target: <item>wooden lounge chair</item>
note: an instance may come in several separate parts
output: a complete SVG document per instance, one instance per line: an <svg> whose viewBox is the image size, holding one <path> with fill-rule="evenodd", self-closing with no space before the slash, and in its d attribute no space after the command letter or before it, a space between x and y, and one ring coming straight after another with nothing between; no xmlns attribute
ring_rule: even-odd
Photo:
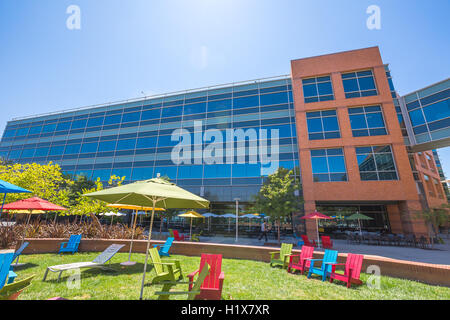
<svg viewBox="0 0 450 320"><path fill-rule="evenodd" d="M329 236L323 236L321 237L322 243L322 247L325 249L332 249L333 247L333 242Z"/></svg>
<svg viewBox="0 0 450 320"><path fill-rule="evenodd" d="M70 252L73 254L78 251L78 247L80 243L82 237L81 233L80 235L71 235L68 242L63 242L60 244L60 248L59 253L60 254L64 252Z"/></svg>
<svg viewBox="0 0 450 320"><path fill-rule="evenodd" d="M159 248L158 251L160 256L165 256L170 257L169 251L171 247L174 240L174 238L173 237L169 237L164 244L160 244L152 246L155 248Z"/></svg>
<svg viewBox="0 0 450 320"><path fill-rule="evenodd" d="M308 259L311 263L307 277L310 278L313 273L322 277L322 281L325 281L326 279L327 272L331 272L331 266L327 264L330 263L337 263L338 251L332 250L325 250L324 254L323 259ZM319 268L318 266L318 262L321 262L321 266Z"/></svg>
<svg viewBox="0 0 450 320"><path fill-rule="evenodd" d="M273 266L273 264L280 264L284 267L282 268L287 268L289 264L289 256L290 256L292 252L293 244L289 243L282 243L280 251L269 252L271 256L270 262L270 266ZM276 258L276 255L278 255L278 258Z"/></svg>
<svg viewBox="0 0 450 320"><path fill-rule="evenodd" d="M113 257L121 248L126 245L113 244L111 245L91 262L81 262L68 264L51 266L47 267L47 269L45 273L42 281L45 281L47 277L49 271L55 272L59 273L58 277L58 281L60 281L61 277L63 271L76 269L87 268L99 268L103 270L116 271L109 267L105 266L106 262L110 261Z"/></svg>
<svg viewBox="0 0 450 320"><path fill-rule="evenodd" d="M359 280L364 256L357 254L353 254L349 253L347 257L346 263L325 263L332 268L331 272L327 272L327 276L329 276L331 284L335 280L339 280L347 283L347 288L350 288L352 283L354 284L361 285L363 281ZM345 266L344 274L336 273L336 266Z"/></svg>
<svg viewBox="0 0 450 320"><path fill-rule="evenodd" d="M21 246L15 251L12 259L13 263L15 261L17 262L13 264L11 264L11 272L13 269L13 267L15 267L23 265L24 264L19 264L19 260L20 256L25 249L29 244L29 242L23 242Z"/></svg>
<svg viewBox="0 0 450 320"><path fill-rule="evenodd" d="M288 268L287 272L290 272L294 270L300 270L302 275L304 273L305 269L310 267L310 260L306 260L313 258L314 247L307 246L303 245L301 250L301 254L299 255L290 255L289 265ZM299 259L297 263L293 262L295 257L298 257Z"/></svg>
<svg viewBox="0 0 450 320"><path fill-rule="evenodd" d="M0 300L16 300L20 293L31 284L31 281L34 277L34 275L20 281L15 282L11 282L9 277L11 272L10 269L11 262L13 261L13 256L14 254L12 250L5 250L0 252Z"/></svg>
<svg viewBox="0 0 450 320"><path fill-rule="evenodd" d="M149 249L149 253L151 261L149 264L153 264L156 275L152 280L152 284L160 283L165 281L174 282L180 279L182 279L182 275L181 266L179 261L174 259L167 259L161 260L159 253L157 248Z"/></svg>
<svg viewBox="0 0 450 320"><path fill-rule="evenodd" d="M191 285L191 282L164 282L163 286L162 291L155 292L155 295L159 295L158 300L169 300L170 295L187 295L187 300L194 300L199 293L200 295L200 288L202 284L207 276L209 272L209 265L206 265L201 271L195 283L190 290L186 291L170 291L171 287L175 285L182 284L187 284Z"/></svg>
<svg viewBox="0 0 450 320"><path fill-rule="evenodd" d="M205 266L209 266L210 270L207 276L204 280L200 287L200 293L194 298L197 300L221 300L221 296L225 274L221 271L222 261L222 254L201 254L200 268L188 275L190 282L189 287L189 291L194 290L192 285L194 277L197 273L201 273Z"/></svg>

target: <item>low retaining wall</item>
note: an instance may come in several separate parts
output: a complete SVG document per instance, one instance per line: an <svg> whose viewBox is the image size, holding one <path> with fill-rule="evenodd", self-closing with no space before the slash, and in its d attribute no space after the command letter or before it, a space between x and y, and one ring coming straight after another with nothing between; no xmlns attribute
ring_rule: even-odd
<svg viewBox="0 0 450 320"><path fill-rule="evenodd" d="M382 275L418 281L428 284L446 286L450 287L450 266L446 265L439 265L392 259L378 256L364 255L363 271L366 271L368 266L375 265L379 267ZM273 247L249 246L208 243L186 242L174 242L171 249L171 253L180 255L191 256L199 256L203 253L218 254L222 254L224 258L253 260L257 261L270 262L270 257L269 252L278 250ZM25 239L31 244L25 249L24 254L57 253L61 242L67 241L67 239ZM79 251L84 252L100 252L112 244L126 244L119 252L129 252L129 248L130 240L83 239L80 244ZM133 243L133 253L145 253L147 242L146 240L135 240ZM338 257L338 263L345 263L347 253L340 253ZM317 251L314 255L315 258L323 258L323 253ZM152 240L150 245L164 243L164 241ZM293 249L293 253L300 253L300 250Z"/></svg>

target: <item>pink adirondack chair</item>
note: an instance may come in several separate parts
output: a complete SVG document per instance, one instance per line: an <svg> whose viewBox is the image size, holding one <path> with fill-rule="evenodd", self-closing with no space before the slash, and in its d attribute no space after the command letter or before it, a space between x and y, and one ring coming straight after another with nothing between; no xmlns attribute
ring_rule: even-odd
<svg viewBox="0 0 450 320"><path fill-rule="evenodd" d="M332 249L333 247L333 242L329 236L323 236L321 237L322 241L322 247L326 249Z"/></svg>
<svg viewBox="0 0 450 320"><path fill-rule="evenodd" d="M175 241L184 241L189 240L189 236L184 235L180 235L178 231L179 230L173 230L174 238Z"/></svg>
<svg viewBox="0 0 450 320"><path fill-rule="evenodd" d="M304 243L304 245L312 247L317 247L316 242L315 244L315 240L311 240L313 241L311 243L307 235L301 235L302 239Z"/></svg>
<svg viewBox="0 0 450 320"><path fill-rule="evenodd" d="M347 283L347 288L350 288L352 283L354 284L361 285L363 281L359 280L364 256L357 254L353 254L349 253L347 257L346 263L335 263L331 264L333 270L328 274L331 284L335 280L339 280ZM340 265L345 266L345 270L344 274L336 273L336 266Z"/></svg>
<svg viewBox="0 0 450 320"><path fill-rule="evenodd" d="M299 255L291 255L290 258L289 266L288 267L287 272L291 272L292 269L301 271L301 274L303 274L307 267L309 269L311 263L311 261L306 259L312 259L313 257L314 247L303 245L301 249L301 254ZM297 263L294 262L294 257L299 257L299 259Z"/></svg>
<svg viewBox="0 0 450 320"><path fill-rule="evenodd" d="M200 268L188 275L189 281L189 292L192 289L194 276L201 271L205 264L208 263L210 267L209 273L202 284L200 288L200 294L196 296L195 300L220 300L222 291L223 283L225 276L224 272L221 271L222 259L222 254L202 254L201 257Z"/></svg>

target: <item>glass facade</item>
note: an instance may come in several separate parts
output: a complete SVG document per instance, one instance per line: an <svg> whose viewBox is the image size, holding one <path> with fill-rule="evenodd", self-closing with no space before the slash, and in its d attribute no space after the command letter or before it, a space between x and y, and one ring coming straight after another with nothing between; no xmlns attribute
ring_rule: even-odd
<svg viewBox="0 0 450 320"><path fill-rule="evenodd" d="M450 79L436 84L403 97L416 141L418 144L448 138L450 135Z"/></svg>
<svg viewBox="0 0 450 320"><path fill-rule="evenodd" d="M315 182L326 182L347 181L347 174L344 155L342 148L336 148L334 149L321 149L311 150L311 157L313 178Z"/></svg>
<svg viewBox="0 0 450 320"><path fill-rule="evenodd" d="M330 76L323 76L319 77L304 79L302 80L303 86L304 99L305 103L318 102L334 100L334 96L332 84Z"/></svg>
<svg viewBox="0 0 450 320"><path fill-rule="evenodd" d="M3 158L22 163L34 162L43 164L52 161L59 164L65 172L74 175L84 175L89 178L105 181L113 174L126 177L127 182L152 178L159 175L168 177L181 186L212 201L231 201L238 197L244 202L259 190L265 176L275 171L278 165L289 169L299 168L295 118L290 77L283 77L276 80L257 81L190 92L123 104L74 111L8 122L0 147L0 154ZM189 150L192 157L182 162L174 161L173 153L175 148L180 145L184 138L190 138ZM217 151L228 142L228 131L235 135L231 143L235 152L230 156L227 148L221 153ZM267 142L268 157L272 162L253 156ZM205 162L206 153L212 150L213 161ZM274 150L274 139L278 136L278 148ZM238 141L238 134L243 134L243 142ZM173 135L178 130L182 135Z"/></svg>
<svg viewBox="0 0 450 320"><path fill-rule="evenodd" d="M367 70L363 71L347 73L343 73L342 77L345 94L347 99L352 98L370 96L374 96L378 94L372 70Z"/></svg>
<svg viewBox="0 0 450 320"><path fill-rule="evenodd" d="M391 146L387 145L388 146L377 146L357 147L356 150L357 159L360 172L361 180L366 181L398 180L398 177L395 162L392 151Z"/></svg>
<svg viewBox="0 0 450 320"><path fill-rule="evenodd" d="M309 139L312 140L319 140L341 138L340 133L336 110L329 110L325 111L306 112L307 119Z"/></svg>
<svg viewBox="0 0 450 320"><path fill-rule="evenodd" d="M387 135L387 133L383 116L381 106L368 106L366 107L349 108L348 111L351 123L352 133L354 137L370 136Z"/></svg>

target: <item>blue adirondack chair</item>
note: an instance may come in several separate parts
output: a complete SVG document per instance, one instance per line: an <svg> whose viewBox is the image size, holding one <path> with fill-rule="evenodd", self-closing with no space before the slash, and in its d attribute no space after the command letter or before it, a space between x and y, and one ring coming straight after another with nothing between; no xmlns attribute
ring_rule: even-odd
<svg viewBox="0 0 450 320"><path fill-rule="evenodd" d="M336 263L338 255L338 251L332 250L325 250L324 254L323 259L308 259L312 262L311 263L307 277L310 278L312 274L316 274L322 276L322 281L326 281L327 272L331 272L332 265L327 265L324 263ZM317 261L321 261L322 263L320 267L314 266L315 262L319 262Z"/></svg>
<svg viewBox="0 0 450 320"><path fill-rule="evenodd" d="M21 246L14 252L12 260L13 262L16 261L16 263L15 264L11 264L10 269L12 271L13 271L13 267L21 265L19 263L19 258L22 253L29 244L29 242L23 242Z"/></svg>
<svg viewBox="0 0 450 320"><path fill-rule="evenodd" d="M172 237L168 237L165 243L165 244L154 245L153 247L160 247L158 251L160 256L166 256L170 257L169 251L171 247L174 240L174 238Z"/></svg>
<svg viewBox="0 0 450 320"><path fill-rule="evenodd" d="M14 271L11 270L11 263L13 260L14 253L12 252L6 252L8 253L4 253L0 254L0 290L6 283L8 284L13 283L17 275Z"/></svg>
<svg viewBox="0 0 450 320"><path fill-rule="evenodd" d="M63 253L64 252L70 252L73 254L78 251L78 247L80 243L82 236L83 235L71 235L68 242L63 242L60 247L59 254Z"/></svg>

